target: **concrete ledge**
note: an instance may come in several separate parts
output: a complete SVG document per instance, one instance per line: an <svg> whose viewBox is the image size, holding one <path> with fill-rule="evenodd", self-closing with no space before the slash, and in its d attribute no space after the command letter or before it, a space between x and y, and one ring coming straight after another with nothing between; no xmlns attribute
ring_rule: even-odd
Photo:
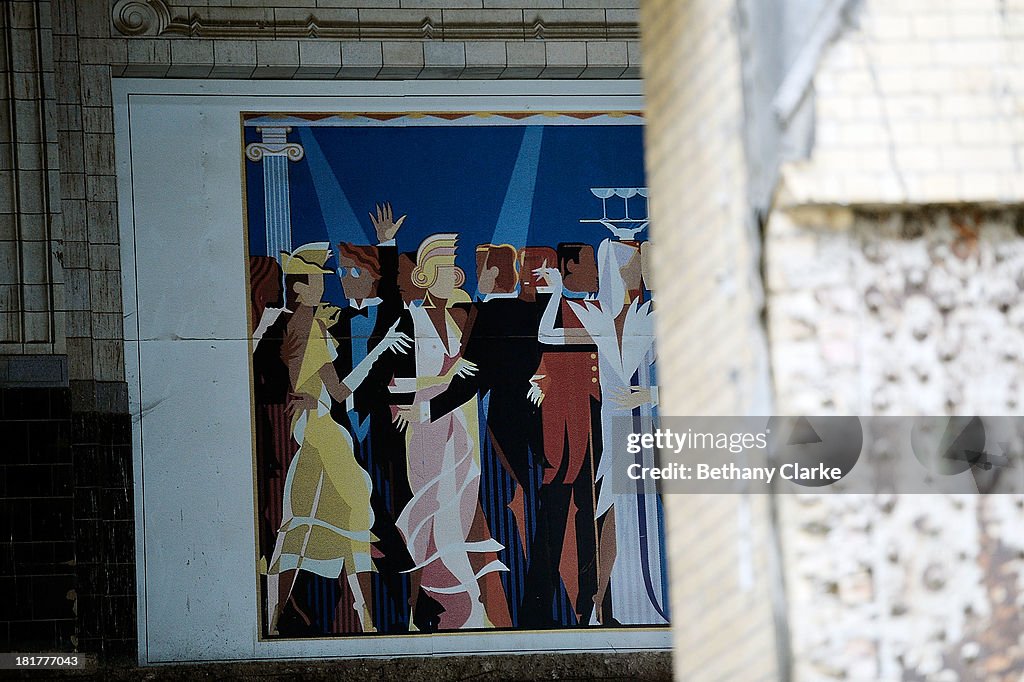
<svg viewBox="0 0 1024 682"><path fill-rule="evenodd" d="M558 653L484 656L440 656L425 658L404 658L384 660L343 660L190 664L179 664L144 667L104 667L81 671L71 671L54 677L81 679L100 679L118 682L140 680L249 680L263 682L274 680L356 680L363 682L402 680L429 680L439 682L471 679L484 681L553 679L570 680L599 679L603 681L671 680L671 652L635 652L614 654L579 653L565 654Z"/></svg>

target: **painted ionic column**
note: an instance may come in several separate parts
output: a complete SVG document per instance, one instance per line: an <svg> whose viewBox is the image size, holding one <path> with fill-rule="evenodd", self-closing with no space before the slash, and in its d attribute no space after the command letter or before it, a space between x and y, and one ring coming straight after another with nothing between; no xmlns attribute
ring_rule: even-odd
<svg viewBox="0 0 1024 682"><path fill-rule="evenodd" d="M262 141L251 143L245 149L246 158L254 162L262 161L264 172L264 189L266 224L266 255L279 258L282 251L290 252L292 248L291 235L288 162L303 159L304 149L300 144L287 141L287 134L291 129L282 125L281 127L257 127L262 136Z"/></svg>

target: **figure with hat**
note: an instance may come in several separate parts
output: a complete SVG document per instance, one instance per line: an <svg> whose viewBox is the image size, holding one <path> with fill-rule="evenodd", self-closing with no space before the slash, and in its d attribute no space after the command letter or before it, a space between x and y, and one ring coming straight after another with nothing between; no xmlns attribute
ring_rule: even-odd
<svg viewBox="0 0 1024 682"><path fill-rule="evenodd" d="M290 600L298 573L304 571L330 579L339 579L344 571L354 599L353 606L363 632L375 631L370 610L372 562L370 548L374 518L370 502L371 479L356 461L351 435L331 417L332 400L343 403L358 388L375 362L386 353L406 353L413 341L393 325L385 336L343 379L334 368L338 342L328 331L337 321L340 309L323 303L324 275L332 272L324 267L331 254L328 243L308 243L280 256L285 280L287 317L281 354L288 368L290 386L294 399L290 405L291 433L299 447L289 466L285 482L282 521L268 570L270 634L277 634L279 617Z"/></svg>

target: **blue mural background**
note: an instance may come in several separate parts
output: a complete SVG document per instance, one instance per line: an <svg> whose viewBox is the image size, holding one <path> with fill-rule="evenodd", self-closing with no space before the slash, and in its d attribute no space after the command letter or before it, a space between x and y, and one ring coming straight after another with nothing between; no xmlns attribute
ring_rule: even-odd
<svg viewBox="0 0 1024 682"><path fill-rule="evenodd" d="M310 155L289 165L293 245L330 239L325 208L316 190L315 174L333 173L361 229L342 228L348 240L360 243L376 243L367 214L379 202L390 201L397 215L410 215L397 238L400 251L415 250L424 237L439 232L460 233L459 264L472 280L475 270L473 248L477 243L491 243L526 131L539 126L481 126L338 127L310 125L301 132L314 138L327 161L327 167L311 164ZM543 126L526 231L517 247L575 241L596 245L610 234L601 225L579 223L579 219L601 217L601 202L591 194L590 187L645 186L641 126L636 125ZM263 203L263 175L260 163L246 162L250 254L265 252L265 217ZM342 300L340 285L330 277L325 299ZM607 201L609 217L622 217L622 200L612 199ZM259 134L252 126L245 129L245 143L259 141ZM295 128L287 135L290 142L304 142Z"/></svg>

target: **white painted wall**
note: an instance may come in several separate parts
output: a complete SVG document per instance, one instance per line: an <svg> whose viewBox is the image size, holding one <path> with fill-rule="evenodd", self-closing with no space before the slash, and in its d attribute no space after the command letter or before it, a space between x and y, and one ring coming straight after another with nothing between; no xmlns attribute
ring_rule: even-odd
<svg viewBox="0 0 1024 682"><path fill-rule="evenodd" d="M494 652L662 649L670 647L669 630L590 630L362 638L304 641L259 641L257 629L257 587L253 501L253 476L246 305L247 254L244 243L240 112L244 111L577 110L634 110L642 107L637 82L516 83L446 82L331 84L196 82L118 80L114 89L125 318L126 367L134 426L140 661L144 663L261 658L381 656Z"/></svg>

